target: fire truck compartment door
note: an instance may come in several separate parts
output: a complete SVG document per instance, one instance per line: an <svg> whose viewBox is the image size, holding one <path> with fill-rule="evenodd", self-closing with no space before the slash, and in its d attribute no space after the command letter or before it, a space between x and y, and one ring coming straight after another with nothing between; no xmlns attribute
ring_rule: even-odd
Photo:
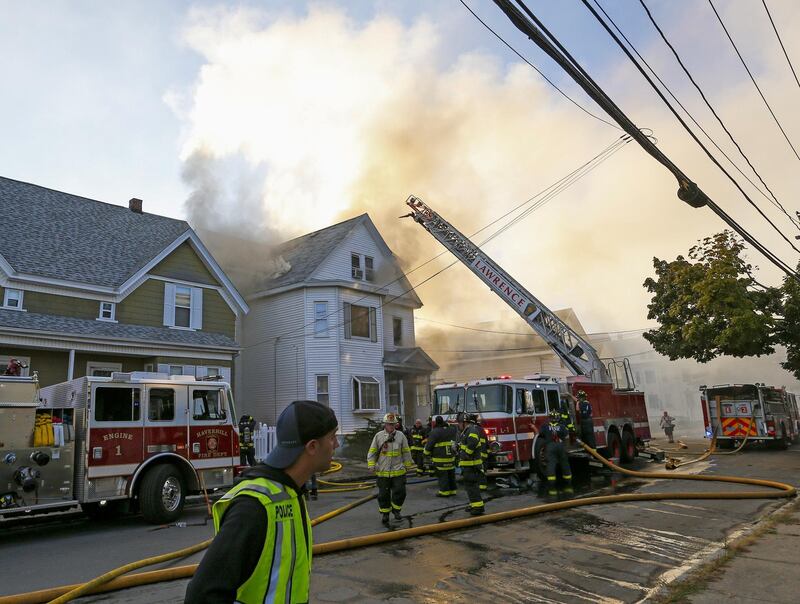
<svg viewBox="0 0 800 604"><path fill-rule="evenodd" d="M187 400L188 388L184 386L175 386L164 384L148 385L146 393L147 397L145 420L144 459L163 453L175 453L186 458L188 432L187 419L188 407Z"/></svg>

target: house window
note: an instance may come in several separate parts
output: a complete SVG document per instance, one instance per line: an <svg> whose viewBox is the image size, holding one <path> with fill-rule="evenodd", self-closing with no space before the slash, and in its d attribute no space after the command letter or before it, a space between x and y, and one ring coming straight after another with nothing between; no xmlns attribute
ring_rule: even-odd
<svg viewBox="0 0 800 604"><path fill-rule="evenodd" d="M114 321L115 319L115 304L111 302L101 302L100 305L99 320Z"/></svg>
<svg viewBox="0 0 800 604"><path fill-rule="evenodd" d="M402 343L402 319L398 317L393 317L393 342L395 346L400 346Z"/></svg>
<svg viewBox="0 0 800 604"><path fill-rule="evenodd" d="M93 377L111 377L112 373L122 371L122 363L113 363L95 362L89 361L87 365L86 375Z"/></svg>
<svg viewBox="0 0 800 604"><path fill-rule="evenodd" d="M174 390L166 388L159 388L149 390L148 421L170 421L174 419L175 415L175 394Z"/></svg>
<svg viewBox="0 0 800 604"><path fill-rule="evenodd" d="M206 377L218 377L222 375L221 370L217 367L207 367L206 370Z"/></svg>
<svg viewBox="0 0 800 604"><path fill-rule="evenodd" d="M170 327L196 329L202 329L202 313L203 292L202 288L192 287L170 283L165 284L163 325Z"/></svg>
<svg viewBox="0 0 800 604"><path fill-rule="evenodd" d="M314 302L314 337L328 337L328 302Z"/></svg>
<svg viewBox="0 0 800 604"><path fill-rule="evenodd" d="M177 365L170 365L169 368L169 375L172 376L179 376L183 375L183 366Z"/></svg>
<svg viewBox="0 0 800 604"><path fill-rule="evenodd" d="M380 409L379 383L376 378L369 376L353 376L353 402L354 410L376 410Z"/></svg>
<svg viewBox="0 0 800 604"><path fill-rule="evenodd" d="M149 364L144 364L143 372L149 372L151 373L154 372L154 364L152 363L147 363Z"/></svg>
<svg viewBox="0 0 800 604"><path fill-rule="evenodd" d="M11 309L22 310L23 300L23 291L16 289L4 289L4 296L3 307Z"/></svg>
<svg viewBox="0 0 800 604"><path fill-rule="evenodd" d="M316 391L317 401L322 404L329 405L329 375L316 375Z"/></svg>
<svg viewBox="0 0 800 604"><path fill-rule="evenodd" d="M371 257L355 253L351 253L351 275L354 280L362 280L370 282L374 281L374 259Z"/></svg>
<svg viewBox="0 0 800 604"><path fill-rule="evenodd" d="M349 339L355 337L369 339L375 343L377 340L377 328L376 309L373 307L344 303L344 338Z"/></svg>
<svg viewBox="0 0 800 604"><path fill-rule="evenodd" d="M16 361L19 365L15 364L15 368L19 370L19 377L25 377L29 376L31 357L15 356L0 356L0 375L2 375L8 371L13 371L12 367L9 366L12 360ZM16 373L12 373L12 375L16 375Z"/></svg>

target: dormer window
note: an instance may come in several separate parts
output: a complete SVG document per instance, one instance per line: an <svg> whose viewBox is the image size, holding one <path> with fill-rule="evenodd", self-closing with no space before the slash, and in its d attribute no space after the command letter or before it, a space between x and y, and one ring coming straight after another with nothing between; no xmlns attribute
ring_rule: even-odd
<svg viewBox="0 0 800 604"><path fill-rule="evenodd" d="M354 280L365 281L370 282L374 281L374 260L372 257L361 254L353 253L351 255L351 275Z"/></svg>
<svg viewBox="0 0 800 604"><path fill-rule="evenodd" d="M16 289L5 289L4 292L3 307L9 309L22 310L23 306L23 291Z"/></svg>
<svg viewBox="0 0 800 604"><path fill-rule="evenodd" d="M115 304L111 302L101 302L100 305L98 320L109 321L115 321Z"/></svg>

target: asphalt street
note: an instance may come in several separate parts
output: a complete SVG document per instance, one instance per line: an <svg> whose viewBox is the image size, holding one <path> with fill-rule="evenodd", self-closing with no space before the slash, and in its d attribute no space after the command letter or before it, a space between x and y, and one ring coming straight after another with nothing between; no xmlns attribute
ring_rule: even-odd
<svg viewBox="0 0 800 604"><path fill-rule="evenodd" d="M724 545L725 541L751 526L758 518L780 506L783 500L633 502L586 507L314 558L311 600L317 602L453 602L514 601L537 602L638 602ZM6 580L0 583L0 596L85 581L123 564L197 543L213 535L213 525L205 520L205 505L190 505L182 519L186 527L151 528L136 516L94 523L77 515L0 527L0 555ZM731 485L667 480L622 479L611 475L594 475L553 497L536 485L526 490L492 488L487 494L488 513L587 495L635 492L719 491L745 488ZM718 456L685 468L694 473L730 474L786 481L800 486L800 445L783 452L750 448L736 455ZM409 486L403 521L392 525L388 531L466 517L463 490L454 501L435 498L435 482ZM374 501L315 527L315 543L385 531ZM156 603L182 601L186 580L84 598L84 602L101 601ZM309 506L313 518L363 496L365 491L323 495ZM177 566L200 560L202 553L160 566ZM656 470L664 465L640 460L635 469ZM706 443L698 440L691 448L700 452Z"/></svg>

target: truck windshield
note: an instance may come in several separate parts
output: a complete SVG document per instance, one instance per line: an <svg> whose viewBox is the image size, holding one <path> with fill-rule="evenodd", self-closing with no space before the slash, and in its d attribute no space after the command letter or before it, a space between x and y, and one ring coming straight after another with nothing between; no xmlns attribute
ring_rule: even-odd
<svg viewBox="0 0 800 604"><path fill-rule="evenodd" d="M707 391L707 399L712 402L715 401L716 397L720 396L721 400L728 401L749 401L758 400L758 395L757 388L753 385L742 385L740 386L731 386L716 388L709 388Z"/></svg>
<svg viewBox="0 0 800 604"><path fill-rule="evenodd" d="M479 413L490 412L500 412L511 413L513 397L513 387L506 385L496 384L494 385L474 386L467 388L467 411Z"/></svg>
<svg viewBox="0 0 800 604"><path fill-rule="evenodd" d="M464 411L464 388L453 387L455 388L444 388L435 390L434 395L435 399L434 410L435 414L440 415L445 415L457 413L459 411Z"/></svg>

